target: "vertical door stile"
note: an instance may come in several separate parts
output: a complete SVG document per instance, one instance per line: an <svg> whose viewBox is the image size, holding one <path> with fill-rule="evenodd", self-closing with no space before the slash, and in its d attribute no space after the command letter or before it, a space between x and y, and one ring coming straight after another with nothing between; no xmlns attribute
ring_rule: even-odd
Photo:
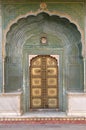
<svg viewBox="0 0 86 130"><path fill-rule="evenodd" d="M46 108L46 74L45 76L46 72L45 74L46 65L45 67L46 61L44 56L42 56L42 84L43 96L43 108Z"/></svg>

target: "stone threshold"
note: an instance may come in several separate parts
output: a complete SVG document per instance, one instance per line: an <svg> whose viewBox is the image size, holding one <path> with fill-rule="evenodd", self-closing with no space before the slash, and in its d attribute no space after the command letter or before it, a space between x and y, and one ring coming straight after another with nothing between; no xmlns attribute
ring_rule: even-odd
<svg viewBox="0 0 86 130"><path fill-rule="evenodd" d="M77 116L79 117L71 116L67 116L65 112L49 111L34 111L26 113L21 116L0 116L0 124L20 124L22 123L27 124L86 124L86 117L81 117Z"/></svg>

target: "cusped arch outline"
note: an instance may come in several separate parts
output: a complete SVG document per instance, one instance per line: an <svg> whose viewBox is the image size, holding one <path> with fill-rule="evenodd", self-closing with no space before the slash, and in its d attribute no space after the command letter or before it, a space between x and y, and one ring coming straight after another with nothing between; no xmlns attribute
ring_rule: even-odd
<svg viewBox="0 0 86 130"><path fill-rule="evenodd" d="M47 34L48 40L49 45L45 47L57 48L61 48L64 49L65 53L65 56L76 56L73 58L79 58L79 60L77 60L77 63L80 62L83 64L81 60L82 60L82 49L81 34L76 25L75 24L70 22L67 18L58 16L58 15L51 13L43 11L42 12L36 13L32 13L26 16L22 17L15 22L12 26L10 26L9 30L6 35L6 45L5 43L7 61L5 62L9 62L10 66L14 65L10 63L15 63L14 66L16 63L16 70L20 70L20 71L17 75L18 79L19 78L23 77L23 72L22 74L23 67L21 67L22 55L23 51L22 51L25 46L34 46L34 50L35 48L35 46L40 47L39 38L40 38L42 33L43 33ZM69 61L70 63L70 57L66 57L68 58L65 64L66 64L66 67ZM22 78L21 80L22 82L17 85L17 86L25 84L23 82ZM8 83L8 88L10 85L10 79L9 77L9 81L5 81ZM12 73L13 78L15 78L15 75ZM67 76L69 76L69 73L67 73ZM66 76L66 71L65 74ZM10 58L11 56L11 60ZM77 59L73 59L75 60ZM8 80L7 78L6 80ZM72 59L71 60L72 62ZM83 70L82 71L83 73ZM24 80L25 82L25 79Z"/></svg>
<svg viewBox="0 0 86 130"><path fill-rule="evenodd" d="M78 55L82 55L83 50L83 46L81 42L81 35L80 31L79 31L77 26L73 23L70 22L67 18L58 16L59 15L51 14L47 13L49 12L42 12L35 14L31 14L25 17L18 19L17 22L12 25L7 33L6 38L6 44L4 45L8 46L12 44L10 43L12 43L13 48L15 48L15 46L20 48L25 44L25 40L26 41L32 37L37 37L33 35L37 33L39 34L38 35L43 32L48 34L50 32L53 30L53 31L55 38L57 34L56 33L58 33L58 36L62 38L59 39L62 39L62 43L64 43L64 48L67 48L69 48L70 51L70 47L71 48L75 48L71 45L73 44L76 48L78 52L79 49L79 52L77 53L81 53ZM49 27L48 29L49 31L47 32L44 31L42 27L41 29L40 27L41 31L37 32L38 31L35 24L35 27L34 25L35 23L39 24L38 27L42 25L44 26L43 24L43 20L47 21L47 18L48 20L49 18L48 23L49 21L53 23L57 24L59 25L50 25L51 30L49 30ZM28 29L33 25L32 30L30 30ZM57 32L56 32L56 28L59 31ZM31 31L33 30L36 30L32 32ZM13 49L12 54L14 50L14 49ZM66 43L67 45L67 47L66 47ZM47 24L46 27L48 24L47 22ZM59 41L54 41L57 42ZM70 45L68 45L69 44L70 42ZM6 54L7 56L7 51ZM10 55L9 53L8 55ZM7 50L8 52L8 49Z"/></svg>

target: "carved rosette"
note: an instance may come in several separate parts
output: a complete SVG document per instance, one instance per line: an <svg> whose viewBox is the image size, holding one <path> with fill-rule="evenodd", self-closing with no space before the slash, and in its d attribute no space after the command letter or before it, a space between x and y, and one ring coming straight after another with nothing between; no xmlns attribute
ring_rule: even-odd
<svg viewBox="0 0 86 130"><path fill-rule="evenodd" d="M46 10L47 8L47 4L44 2L43 1L40 5L40 9L42 10Z"/></svg>

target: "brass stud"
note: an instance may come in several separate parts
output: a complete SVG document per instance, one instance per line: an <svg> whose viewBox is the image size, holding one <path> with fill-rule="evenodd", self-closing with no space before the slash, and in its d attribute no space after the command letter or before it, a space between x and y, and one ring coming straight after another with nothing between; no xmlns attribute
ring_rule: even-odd
<svg viewBox="0 0 86 130"><path fill-rule="evenodd" d="M78 120L81 120L79 117Z"/></svg>
<svg viewBox="0 0 86 130"><path fill-rule="evenodd" d="M32 119L35 120L36 120L36 118Z"/></svg>
<svg viewBox="0 0 86 130"><path fill-rule="evenodd" d="M63 118L63 120L66 120L66 118Z"/></svg>
<svg viewBox="0 0 86 130"><path fill-rule="evenodd" d="M51 120L51 118L48 118L48 120Z"/></svg>
<svg viewBox="0 0 86 130"><path fill-rule="evenodd" d="M30 120L28 119L30 118L26 118L26 121Z"/></svg>
<svg viewBox="0 0 86 130"><path fill-rule="evenodd" d="M40 118L36 119L39 121L40 121Z"/></svg>
<svg viewBox="0 0 86 130"><path fill-rule="evenodd" d="M44 120L42 117L41 120Z"/></svg>
<svg viewBox="0 0 86 130"><path fill-rule="evenodd" d="M3 121L5 119L1 118L0 121Z"/></svg>
<svg viewBox="0 0 86 130"><path fill-rule="evenodd" d="M68 117L67 120L70 120Z"/></svg>
<svg viewBox="0 0 86 130"><path fill-rule="evenodd" d="M30 120L33 120L31 117Z"/></svg>

